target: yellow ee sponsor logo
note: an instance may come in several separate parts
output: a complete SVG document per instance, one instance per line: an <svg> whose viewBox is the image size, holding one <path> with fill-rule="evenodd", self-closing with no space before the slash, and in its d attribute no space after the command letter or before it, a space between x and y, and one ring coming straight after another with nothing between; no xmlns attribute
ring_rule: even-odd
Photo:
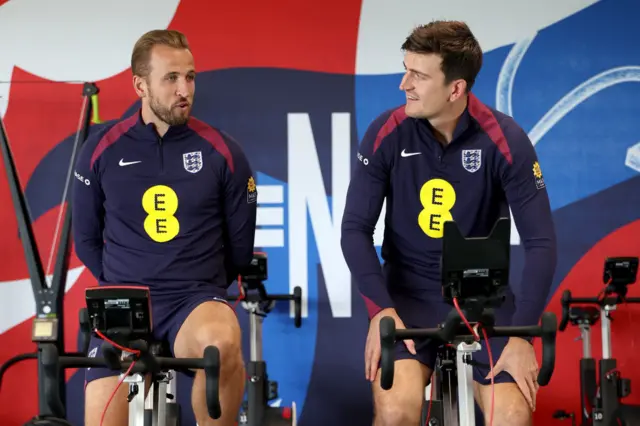
<svg viewBox="0 0 640 426"><path fill-rule="evenodd" d="M157 185L148 189L144 194L142 198L142 205L144 210L148 214L144 222L144 228L147 234L155 241L161 243L170 241L178 235L180 227L179 220L174 216L178 208L178 199L177 195L173 189L167 186L161 185Z"/></svg>
<svg viewBox="0 0 640 426"><path fill-rule="evenodd" d="M456 201L456 194L452 185L448 182L442 179L436 178L428 181L421 187L420 194L420 199L421 203L424 208L420 213L418 219L418 224L425 234L432 238L442 238L444 230L444 222L453 220L451 211Z"/></svg>

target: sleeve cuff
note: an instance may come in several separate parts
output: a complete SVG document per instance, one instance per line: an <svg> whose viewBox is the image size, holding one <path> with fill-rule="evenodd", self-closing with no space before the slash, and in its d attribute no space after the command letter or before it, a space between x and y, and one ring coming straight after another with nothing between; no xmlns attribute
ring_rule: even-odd
<svg viewBox="0 0 640 426"><path fill-rule="evenodd" d="M369 320L370 320L383 310L388 308L392 308L394 307L391 301L392 300L388 300L383 303L376 303L365 295L361 294L366 306Z"/></svg>

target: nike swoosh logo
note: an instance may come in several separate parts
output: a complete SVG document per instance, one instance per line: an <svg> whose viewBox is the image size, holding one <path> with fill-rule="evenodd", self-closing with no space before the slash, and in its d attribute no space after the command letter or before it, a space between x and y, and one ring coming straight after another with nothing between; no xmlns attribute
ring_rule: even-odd
<svg viewBox="0 0 640 426"><path fill-rule="evenodd" d="M412 156L419 155L422 153L420 152L416 152L408 153L403 149L402 153L401 151L401 156L404 157L408 157Z"/></svg>
<svg viewBox="0 0 640 426"><path fill-rule="evenodd" d="M140 163L142 162L140 161L124 162L124 159L121 159L119 162L119 166L126 166L135 164Z"/></svg>

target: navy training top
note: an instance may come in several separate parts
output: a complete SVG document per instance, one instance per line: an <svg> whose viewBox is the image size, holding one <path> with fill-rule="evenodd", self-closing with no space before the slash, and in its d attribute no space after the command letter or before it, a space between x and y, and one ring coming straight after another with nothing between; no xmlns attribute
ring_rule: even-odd
<svg viewBox="0 0 640 426"><path fill-rule="evenodd" d="M76 167L72 198L73 237L77 255L101 284L135 284L148 286L153 291L169 295L204 287L222 297L240 269L249 264L253 256L256 222L257 188L251 167L241 147L228 135L192 117L185 125L171 126L163 138L158 135L153 124L144 124L139 111L131 116L106 127L87 139L80 152Z"/></svg>
<svg viewBox="0 0 640 426"><path fill-rule="evenodd" d="M465 237L488 236L499 217L508 217L510 207L525 250L525 263L521 285L514 291L516 311L512 318L512 325L536 325L543 311L556 267L556 239L549 199L535 150L527 135L512 118L483 104L470 92L467 106L457 125L451 143L445 147L436 139L428 121L407 117L404 106L384 112L370 124L360 146L354 172L349 186L342 223L341 247L348 266L366 303L370 319L382 309L393 307L393 294L400 293L418 296L425 293L441 292L440 265L444 221L454 220ZM386 266L384 275L373 242L373 232L386 198L386 211L384 237L381 254Z"/></svg>

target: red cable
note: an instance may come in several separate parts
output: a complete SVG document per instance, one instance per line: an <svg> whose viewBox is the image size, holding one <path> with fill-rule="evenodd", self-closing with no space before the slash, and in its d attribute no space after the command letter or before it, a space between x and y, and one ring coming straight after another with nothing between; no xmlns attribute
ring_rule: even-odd
<svg viewBox="0 0 640 426"><path fill-rule="evenodd" d="M241 275L238 275L237 282L239 291L239 295L232 307L233 310L235 310L239 302L245 298L245 293L242 287L241 282L242 284L242 279Z"/></svg>
<svg viewBox="0 0 640 426"><path fill-rule="evenodd" d="M490 367L491 375L491 387L492 395L491 400L490 421L489 426L492 426L494 410L494 399L495 395L494 390L494 378L493 371L494 365L490 346L487 334L486 329L482 328L482 330L488 351ZM453 298L453 302L456 309L460 315L462 320L469 329L477 342L480 338L476 330L482 324L478 323L476 327L472 327L464 315L458 304L457 298Z"/></svg>
<svg viewBox="0 0 640 426"><path fill-rule="evenodd" d="M125 379L129 374L133 368L135 364L135 361L133 361L126 372L119 381L108 400L108 401L102 413L101 417L100 426L103 426L103 424L107 409L112 400L117 392L118 389ZM138 390L144 392L144 388L143 390Z"/></svg>
<svg viewBox="0 0 640 426"><path fill-rule="evenodd" d="M605 284L605 285L598 294L597 299L600 304L606 296L606 294L605 293L608 287L612 280L611 276L606 283Z"/></svg>
<svg viewBox="0 0 640 426"><path fill-rule="evenodd" d="M487 349L488 353L490 366L491 376L491 400L490 419L489 426L492 426L494 413L494 399L495 395L494 378L493 370L494 366L492 354L487 334L484 328L482 330L486 344Z"/></svg>
<svg viewBox="0 0 640 426"><path fill-rule="evenodd" d="M469 329L474 337L475 340L479 342L480 338L475 329L471 327L470 323L468 321L460 308L458 303L457 298L453 298L453 302L455 307L461 318L465 324Z"/></svg>
<svg viewBox="0 0 640 426"><path fill-rule="evenodd" d="M105 418L107 409L115 395L120 386L124 381L126 377L130 374L136 362L135 359L133 360L125 374L121 378L110 396L101 416L100 426L103 426L104 418ZM124 347L116 343L111 340L98 330L94 328L94 331L100 338L109 343L118 349L135 354L136 356L140 355L140 351L129 348ZM140 391L144 392L144 388Z"/></svg>
<svg viewBox="0 0 640 426"><path fill-rule="evenodd" d="M433 397L433 390L434 388L433 383L431 383L430 396L427 415L426 417L425 426L428 426L429 421Z"/></svg>

